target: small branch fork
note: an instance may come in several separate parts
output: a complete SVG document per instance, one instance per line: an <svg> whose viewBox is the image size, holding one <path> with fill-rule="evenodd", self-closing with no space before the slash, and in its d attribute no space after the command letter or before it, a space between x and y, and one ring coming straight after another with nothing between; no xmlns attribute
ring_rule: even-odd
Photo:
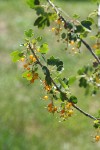
<svg viewBox="0 0 100 150"><path fill-rule="evenodd" d="M98 120L100 119L96 118L88 113L84 111L74 104L71 105L81 113L86 116L94 120ZM43 65L38 58L34 50L36 49L30 45L32 44L29 43L29 48L32 53L36 59L37 61L37 62L42 69ZM64 93L60 90L62 89L59 89L59 88L53 79L51 77L51 81L52 83L60 93Z"/></svg>
<svg viewBox="0 0 100 150"><path fill-rule="evenodd" d="M52 7L55 11L59 17L59 18L63 19L62 20L65 24L66 26L68 24L68 20L67 22L66 19L61 15L59 9L50 1L52 0L47 0L47 1ZM100 59L99 59L97 55L96 57L96 55L93 51L92 49L87 42L80 38L81 41L89 51L96 60L97 60L98 64L100 64Z"/></svg>

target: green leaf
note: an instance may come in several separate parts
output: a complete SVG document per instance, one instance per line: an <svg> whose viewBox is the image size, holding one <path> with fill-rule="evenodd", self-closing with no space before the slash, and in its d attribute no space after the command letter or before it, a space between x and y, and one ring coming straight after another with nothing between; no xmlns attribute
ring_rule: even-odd
<svg viewBox="0 0 100 150"><path fill-rule="evenodd" d="M44 8L40 6L39 6L35 8L37 16L38 15L43 15L44 13Z"/></svg>
<svg viewBox="0 0 100 150"><path fill-rule="evenodd" d="M64 81L60 78L58 78L59 83L60 83L63 88L68 89L68 85L66 85Z"/></svg>
<svg viewBox="0 0 100 150"><path fill-rule="evenodd" d="M33 31L34 30L30 29L26 31L25 30L25 35L28 37L32 37L33 35Z"/></svg>
<svg viewBox="0 0 100 150"><path fill-rule="evenodd" d="M43 66L42 69L45 75L45 79L48 85L51 85L52 82L51 81L50 72L46 66Z"/></svg>
<svg viewBox="0 0 100 150"><path fill-rule="evenodd" d="M68 22L67 27L68 28L71 30L73 27L74 29L74 24L70 22Z"/></svg>
<svg viewBox="0 0 100 150"><path fill-rule="evenodd" d="M49 65L56 66L57 67L57 71L61 71L63 68L63 62L59 59L57 57L57 59L52 56L52 57L49 58L51 59L47 59L47 64Z"/></svg>
<svg viewBox="0 0 100 150"><path fill-rule="evenodd" d="M62 71L63 67L63 62L58 59L58 61L56 65L57 67L57 71Z"/></svg>
<svg viewBox="0 0 100 150"><path fill-rule="evenodd" d="M43 66L42 69L45 75L50 77L50 73L47 67L45 66Z"/></svg>
<svg viewBox="0 0 100 150"><path fill-rule="evenodd" d="M84 20L80 22L82 23L81 24L86 28L90 30L91 30L91 28L92 22L89 20Z"/></svg>
<svg viewBox="0 0 100 150"><path fill-rule="evenodd" d="M100 127L100 121L99 120L95 120L94 122L94 126L96 129Z"/></svg>
<svg viewBox="0 0 100 150"><path fill-rule="evenodd" d="M74 13L73 18L78 19L81 17L77 14L75 14Z"/></svg>
<svg viewBox="0 0 100 150"><path fill-rule="evenodd" d="M21 57L23 57L23 52L21 52L17 50L17 51L12 52L11 55L13 63L14 62L18 62L16 61L20 60Z"/></svg>
<svg viewBox="0 0 100 150"><path fill-rule="evenodd" d="M33 0L28 0L27 3L30 7L30 8L34 8L35 6Z"/></svg>
<svg viewBox="0 0 100 150"><path fill-rule="evenodd" d="M22 75L22 77L26 78L28 73L29 73L29 71L25 71Z"/></svg>
<svg viewBox="0 0 100 150"><path fill-rule="evenodd" d="M25 71L22 75L22 77L27 79L28 80L32 80L32 73L29 71ZM29 77L28 75L29 73Z"/></svg>
<svg viewBox="0 0 100 150"><path fill-rule="evenodd" d="M45 26L50 26L50 22L48 17L45 15L44 16L40 16L35 20L34 25L34 26L38 26L38 28L44 29Z"/></svg>
<svg viewBox="0 0 100 150"><path fill-rule="evenodd" d="M81 41L78 41L77 44L77 48L80 48L81 46Z"/></svg>
<svg viewBox="0 0 100 150"><path fill-rule="evenodd" d="M68 86L68 84L69 80L67 78L63 78L64 83Z"/></svg>
<svg viewBox="0 0 100 150"><path fill-rule="evenodd" d="M83 76L81 79L80 77L79 83L80 81L79 86L82 87L86 88L88 86L87 81Z"/></svg>
<svg viewBox="0 0 100 150"><path fill-rule="evenodd" d="M91 73L93 71L93 67L92 67L88 65L89 66L84 66L84 67L78 70L78 73L79 75L83 75Z"/></svg>
<svg viewBox="0 0 100 150"><path fill-rule="evenodd" d="M57 18L57 14L55 13L49 13L47 14L48 18L52 21L55 21Z"/></svg>
<svg viewBox="0 0 100 150"><path fill-rule="evenodd" d="M60 99L63 101L67 100L67 96L66 93L61 92L60 95Z"/></svg>
<svg viewBox="0 0 100 150"><path fill-rule="evenodd" d="M55 60L54 56L51 56L48 60L47 58L47 63L48 65L52 65L52 66L56 65L56 58Z"/></svg>
<svg viewBox="0 0 100 150"><path fill-rule="evenodd" d="M42 41L42 37L40 36L35 39L39 42Z"/></svg>
<svg viewBox="0 0 100 150"><path fill-rule="evenodd" d="M84 32L84 27L83 29L82 25L77 25L76 28L75 32L77 33L81 33Z"/></svg>
<svg viewBox="0 0 100 150"><path fill-rule="evenodd" d="M35 8L35 6L40 5L40 1L38 0L27 0L27 4L31 7L29 8Z"/></svg>
<svg viewBox="0 0 100 150"><path fill-rule="evenodd" d="M100 49L96 49L95 52L95 53L99 58L100 56Z"/></svg>
<svg viewBox="0 0 100 150"><path fill-rule="evenodd" d="M46 75L45 78L45 82L46 80L47 85L51 85L52 84L50 75Z"/></svg>
<svg viewBox="0 0 100 150"><path fill-rule="evenodd" d="M49 44L45 43L41 45L39 51L40 49L40 53L45 54L47 53L49 48L48 49L48 45Z"/></svg>
<svg viewBox="0 0 100 150"><path fill-rule="evenodd" d="M75 96L71 96L69 100L69 102L71 102L75 104L77 103L77 98Z"/></svg>
<svg viewBox="0 0 100 150"><path fill-rule="evenodd" d="M91 24L95 23L94 19L90 17L86 18L93 23ZM96 15L97 15L97 14L96 13Z"/></svg>
<svg viewBox="0 0 100 150"><path fill-rule="evenodd" d="M76 77L74 76L72 77L70 77L68 82L70 86L72 84L76 81Z"/></svg>
<svg viewBox="0 0 100 150"><path fill-rule="evenodd" d="M88 33L91 31L86 28L83 28L86 30L84 32L80 34L80 38L86 38L88 34Z"/></svg>
<svg viewBox="0 0 100 150"><path fill-rule="evenodd" d="M36 5L40 5L40 1L38 0L34 0L34 4Z"/></svg>
<svg viewBox="0 0 100 150"><path fill-rule="evenodd" d="M86 72L87 74L86 67L85 65L83 68L79 69L77 73L80 75L84 75Z"/></svg>
<svg viewBox="0 0 100 150"><path fill-rule="evenodd" d="M72 32L68 34L68 37L71 42L72 40L75 41L77 40L77 34L76 33L72 33Z"/></svg>
<svg viewBox="0 0 100 150"><path fill-rule="evenodd" d="M61 39L65 39L66 37L66 33L62 33L61 37L63 38Z"/></svg>
<svg viewBox="0 0 100 150"><path fill-rule="evenodd" d="M37 18L34 23L34 26L38 26L38 28L40 24L42 27L41 23L43 19L43 16L41 16Z"/></svg>

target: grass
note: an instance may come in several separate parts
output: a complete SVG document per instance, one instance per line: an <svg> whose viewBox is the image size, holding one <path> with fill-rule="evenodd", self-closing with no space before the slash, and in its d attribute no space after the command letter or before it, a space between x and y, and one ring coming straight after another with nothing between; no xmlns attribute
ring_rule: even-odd
<svg viewBox="0 0 100 150"><path fill-rule="evenodd" d="M38 31L38 29L32 26L35 16L34 11L29 8L26 4L24 0L16 0L18 1L10 0L0 0L0 34L1 32L0 41L0 149L3 150L67 150L71 149L78 150L95 150L93 149L100 150L100 144L95 143L91 142L92 138L91 136L94 132L92 126L92 121L85 117L81 115L76 110L74 116L65 122L59 123L59 119L56 119L56 117L49 114L45 108L47 103L40 99L41 95L43 95L40 85L38 81L32 86L29 86L21 79L20 74L19 67L11 62L10 54L13 50L18 49L20 44L23 40L23 32L28 28L33 28L36 35L40 34L41 36L44 32L45 39L50 45L51 54L57 55L62 57L61 58L66 62L65 67L65 72L66 76L67 76L73 73L73 76L76 72L76 68L80 67L85 63L91 63L91 61L86 60L84 61L84 57L87 58L86 54L91 58L90 54L83 51L82 55L77 55L72 57L72 54L61 55L63 50L59 43L56 42L52 45L54 35L50 33L47 28L45 31ZM56 4L61 7L71 15L71 16L75 13L79 13L84 19L86 15L93 10L96 9L96 5L93 5L89 3L71 2L66 3L65 1L55 1ZM77 89L73 87L73 91L76 95L78 92L79 105L86 110L91 108L93 103L98 102L92 98L84 96L84 90L77 87ZM99 94L95 99L99 97ZM91 104L89 103L91 99Z"/></svg>

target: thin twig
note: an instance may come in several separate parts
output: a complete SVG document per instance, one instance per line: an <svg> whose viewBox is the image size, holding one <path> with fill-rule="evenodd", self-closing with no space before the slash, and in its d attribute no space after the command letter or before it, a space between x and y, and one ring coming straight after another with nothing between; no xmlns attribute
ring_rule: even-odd
<svg viewBox="0 0 100 150"><path fill-rule="evenodd" d="M98 63L99 64L100 64L100 60L93 51L91 47L90 47L88 43L87 43L82 39L80 39L82 42L87 48L97 61Z"/></svg>
<svg viewBox="0 0 100 150"><path fill-rule="evenodd" d="M38 64L42 67L43 67L43 66L39 60L37 56L34 51L34 50L29 42L29 48L36 59Z"/></svg>
<svg viewBox="0 0 100 150"><path fill-rule="evenodd" d="M94 120L96 120L98 119L88 113L84 111L74 104L73 103L73 107L86 116Z"/></svg>

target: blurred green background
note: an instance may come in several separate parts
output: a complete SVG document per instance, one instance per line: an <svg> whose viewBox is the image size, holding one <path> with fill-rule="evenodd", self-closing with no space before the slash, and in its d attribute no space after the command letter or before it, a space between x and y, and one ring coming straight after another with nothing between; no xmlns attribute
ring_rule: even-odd
<svg viewBox="0 0 100 150"><path fill-rule="evenodd" d="M79 68L88 63L91 64L91 59L92 57L87 50L83 47L82 55L78 54L74 56L65 52L60 44L54 41L55 36L47 29L43 31L39 30L32 25L36 16L34 11L29 8L25 0L0 0L0 150L71 150L69 149L78 150L100 150L100 143L93 143L93 137L95 133L92 126L92 121L79 113L75 109L75 114L71 118L64 122L59 122L59 119L56 119L56 117L48 113L45 107L48 104L40 98L43 94L40 85L40 84L37 80L33 86L28 86L26 82L20 77L21 70L19 65L12 63L10 56L11 51L21 48L19 46L23 41L24 37L23 32L29 28L33 28L36 35L43 35L46 42L49 42L51 52L49 54L53 54L58 56L65 61L65 73L66 77L71 74L75 75L78 69ZM91 12L97 8L97 5L88 0L89 1L82 1L72 0L74 1L66 0L54 0L55 3L71 16L76 13L80 15L83 20L87 14ZM78 96L79 100L79 106L85 110L93 114L96 114L96 109L100 108L99 100L100 94L95 97L84 96L84 90L78 88L78 82L71 90Z"/></svg>

